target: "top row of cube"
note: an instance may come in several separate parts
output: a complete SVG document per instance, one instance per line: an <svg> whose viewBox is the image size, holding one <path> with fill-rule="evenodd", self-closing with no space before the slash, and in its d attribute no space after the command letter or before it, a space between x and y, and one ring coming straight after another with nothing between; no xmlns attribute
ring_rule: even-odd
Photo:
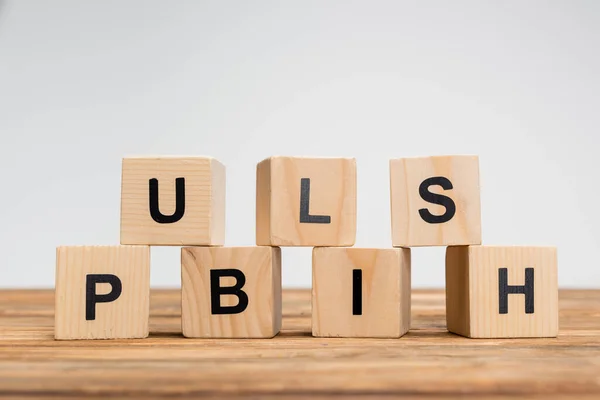
<svg viewBox="0 0 600 400"><path fill-rule="evenodd" d="M124 159L122 170L121 221L121 244L219 246L225 243L225 167L215 159L208 157L141 157ZM356 161L352 158L313 158L277 156L265 159L256 166L256 244L271 246L353 246L355 241L357 204ZM394 247L465 245L481 244L480 190L479 185L479 164L477 156L437 156L431 157L395 159L390 161L392 240Z"/></svg>

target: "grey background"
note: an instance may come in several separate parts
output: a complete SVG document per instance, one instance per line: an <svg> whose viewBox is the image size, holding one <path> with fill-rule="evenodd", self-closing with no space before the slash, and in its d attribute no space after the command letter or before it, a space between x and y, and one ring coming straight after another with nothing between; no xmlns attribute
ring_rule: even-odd
<svg viewBox="0 0 600 400"><path fill-rule="evenodd" d="M600 243L597 181L600 115L600 1L308 1L294 2L270 1L15 1L0 1L0 169L2 173L0 239L1 268L0 287L54 286L55 246L71 244L115 244L119 243L120 161L125 155L212 155L227 165L227 245L254 244L255 164L269 155L355 156L358 164L358 247L391 247L388 160L404 156L478 153L481 167L483 239L485 244L556 245L559 249L560 286L600 287L598 248ZM444 285L444 248L413 249L413 286L432 287ZM179 248L153 248L152 283L155 287L180 285ZM284 249L283 285L309 287L311 280L310 248Z"/></svg>

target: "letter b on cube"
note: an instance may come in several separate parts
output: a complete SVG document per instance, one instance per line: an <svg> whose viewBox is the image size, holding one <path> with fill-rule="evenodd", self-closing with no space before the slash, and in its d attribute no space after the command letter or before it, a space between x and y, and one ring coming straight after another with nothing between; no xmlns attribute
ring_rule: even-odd
<svg viewBox="0 0 600 400"><path fill-rule="evenodd" d="M441 156L437 157L409 158L390 160L392 234L393 246L400 247L466 245L481 243L480 192L479 183L479 164L477 156Z"/></svg>
<svg viewBox="0 0 600 400"><path fill-rule="evenodd" d="M181 252L182 274L182 330L184 336L195 338L270 338L276 335L281 327L281 249L274 247L184 247Z"/></svg>
<svg viewBox="0 0 600 400"><path fill-rule="evenodd" d="M277 246L351 246L355 243L356 229L356 163L354 159L341 158L272 157L261 162L257 166L256 233L256 245Z"/></svg>

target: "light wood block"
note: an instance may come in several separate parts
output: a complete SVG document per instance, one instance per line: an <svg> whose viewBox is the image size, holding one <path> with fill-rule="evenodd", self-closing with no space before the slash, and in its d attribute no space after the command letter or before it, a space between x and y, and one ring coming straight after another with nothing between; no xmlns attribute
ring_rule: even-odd
<svg viewBox="0 0 600 400"><path fill-rule="evenodd" d="M479 162L477 156L437 156L432 157L395 159L390 161L392 240L395 247L437 246L481 244L481 218L480 205Z"/></svg>
<svg viewBox="0 0 600 400"><path fill-rule="evenodd" d="M215 159L208 157L141 157L123 159L122 170L121 227L121 244L172 245L224 245L225 227L225 167Z"/></svg>
<svg viewBox="0 0 600 400"><path fill-rule="evenodd" d="M398 338L405 334L410 329L411 301L411 284L410 280L411 258L410 249L314 248L313 253L312 313L312 335L318 337L353 337Z"/></svg>
<svg viewBox="0 0 600 400"><path fill-rule="evenodd" d="M556 247L505 247L483 246L457 246L447 248L446 261L446 298L448 331L464 336L475 338L499 338L554 337L558 335L558 288Z"/></svg>
<svg viewBox="0 0 600 400"><path fill-rule="evenodd" d="M256 245L281 246L351 246L355 243L356 229L356 159L346 158L311 158L289 157L272 157L261 162L257 166L256 233Z"/></svg>
<svg viewBox="0 0 600 400"><path fill-rule="evenodd" d="M71 246L57 248L55 300L55 339L97 339L144 338L148 336L149 328L150 250L148 246Z"/></svg>
<svg viewBox="0 0 600 400"><path fill-rule="evenodd" d="M281 287L281 250L276 247L225 247L221 248L195 247L184 247L181 252L182 274L182 330L184 336L194 338L272 338L280 331L282 318Z"/></svg>

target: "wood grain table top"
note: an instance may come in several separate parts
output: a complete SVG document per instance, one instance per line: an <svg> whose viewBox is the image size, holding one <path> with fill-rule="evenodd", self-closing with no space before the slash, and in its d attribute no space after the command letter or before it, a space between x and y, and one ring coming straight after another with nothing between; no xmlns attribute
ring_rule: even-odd
<svg viewBox="0 0 600 400"><path fill-rule="evenodd" d="M188 339L181 335L180 290L153 290L151 296L150 338L131 340L53 341L54 291L0 290L0 397L73 399L79 397L148 399L173 397L310 399L397 397L442 399L453 398L540 398L600 399L600 290L560 291L560 337L553 339L507 339L501 340L467 339L448 333L445 328L444 292L440 290L413 290L412 329L401 339L323 339L310 337L310 290L286 290L283 299L283 330L277 338L260 340Z"/></svg>

